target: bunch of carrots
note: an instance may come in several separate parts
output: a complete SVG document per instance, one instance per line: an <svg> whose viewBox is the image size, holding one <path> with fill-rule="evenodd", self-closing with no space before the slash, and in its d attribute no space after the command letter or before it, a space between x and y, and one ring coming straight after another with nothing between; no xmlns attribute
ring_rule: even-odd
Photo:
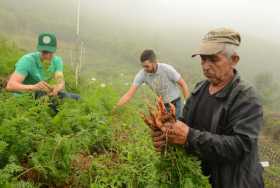
<svg viewBox="0 0 280 188"><path fill-rule="evenodd" d="M157 98L156 107L157 108L155 108L150 105L148 105L148 115L146 114L142 114L142 117L145 123L154 131L161 131L164 135L165 133L165 139L166 145L165 152L167 151L168 135L169 134L173 134L172 131L173 131L169 124L171 124L176 122L176 110L175 106L171 103L168 105L170 105L170 109L168 111L166 108L163 101L162 97L161 96Z"/></svg>

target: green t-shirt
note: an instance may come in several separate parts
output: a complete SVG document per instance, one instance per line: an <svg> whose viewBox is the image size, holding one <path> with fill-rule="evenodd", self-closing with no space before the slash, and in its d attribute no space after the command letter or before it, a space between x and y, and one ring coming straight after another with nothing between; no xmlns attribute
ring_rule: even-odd
<svg viewBox="0 0 280 188"><path fill-rule="evenodd" d="M23 56L23 57L19 59L15 66L16 67L15 72L25 77L23 84L29 85L39 83L37 82L44 81L48 82L50 81L54 78L54 74L57 72L63 72L63 63L62 58L58 56L54 56L49 64L46 68L41 61L41 57L40 52L34 52Z"/></svg>

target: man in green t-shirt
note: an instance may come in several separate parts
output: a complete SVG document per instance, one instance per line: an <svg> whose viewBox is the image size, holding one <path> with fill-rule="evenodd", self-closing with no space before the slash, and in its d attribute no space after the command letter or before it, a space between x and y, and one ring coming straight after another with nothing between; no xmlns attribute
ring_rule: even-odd
<svg viewBox="0 0 280 188"><path fill-rule="evenodd" d="M65 83L63 73L63 62L61 57L54 55L56 51L57 47L57 42L55 34L51 33L41 33L38 38L37 52L30 53L25 55L19 59L15 66L15 71L11 76L7 84L6 89L13 92L27 92L44 93L50 96L55 96L70 97L76 99L80 97L73 94L69 95L66 93L62 92L65 87Z"/></svg>

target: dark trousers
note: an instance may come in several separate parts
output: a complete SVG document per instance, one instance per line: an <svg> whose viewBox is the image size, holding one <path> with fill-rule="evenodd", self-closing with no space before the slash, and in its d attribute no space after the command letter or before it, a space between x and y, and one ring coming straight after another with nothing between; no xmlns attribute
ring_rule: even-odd
<svg viewBox="0 0 280 188"><path fill-rule="evenodd" d="M72 93L64 92L63 91L58 93L58 97L61 99L69 98L70 99L76 100L80 100L80 96L76 94ZM49 106L55 114L58 113L58 108L57 110L58 102L56 100L52 99L51 100L51 101L49 105ZM42 97L47 95L47 93L42 91L39 91L35 92L35 99L38 99Z"/></svg>
<svg viewBox="0 0 280 188"><path fill-rule="evenodd" d="M58 96L60 99L68 98L76 100L79 100L80 98L80 96L76 94L67 92L60 92L59 91ZM39 98L47 95L47 93L42 91L39 91L35 92L35 99L39 99Z"/></svg>

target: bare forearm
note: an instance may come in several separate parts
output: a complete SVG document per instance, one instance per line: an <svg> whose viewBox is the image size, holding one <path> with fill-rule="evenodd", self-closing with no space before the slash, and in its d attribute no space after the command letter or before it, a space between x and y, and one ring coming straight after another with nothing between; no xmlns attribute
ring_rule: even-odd
<svg viewBox="0 0 280 188"><path fill-rule="evenodd" d="M117 106L120 106L118 107L122 106L128 102L129 102L129 101L131 98L132 97L127 94L126 94L122 97L120 97L122 98L118 101Z"/></svg>
<svg viewBox="0 0 280 188"><path fill-rule="evenodd" d="M119 107L125 104L133 97L136 92L138 86L134 85L132 85L126 94L122 96L120 100L118 101L117 106L119 106Z"/></svg>
<svg viewBox="0 0 280 188"><path fill-rule="evenodd" d="M183 94L185 98L188 98L190 93L189 94L189 90L187 86L188 85L184 85L182 88Z"/></svg>
<svg viewBox="0 0 280 188"><path fill-rule="evenodd" d="M188 98L190 93L189 92L188 86L187 85L185 81L181 78L182 79L178 80L178 84L181 88L182 91L185 98Z"/></svg>
<svg viewBox="0 0 280 188"><path fill-rule="evenodd" d="M56 84L54 87L54 89L58 90L56 91L61 91L65 89L65 81L60 81L60 83Z"/></svg>
<svg viewBox="0 0 280 188"><path fill-rule="evenodd" d="M13 82L9 82L6 87L7 92L8 91L15 92L25 92L32 91L32 85L26 85L21 83Z"/></svg>
<svg viewBox="0 0 280 188"><path fill-rule="evenodd" d="M179 83L180 86L183 94L185 98L188 98L189 96L189 90L187 85L183 82L184 83Z"/></svg>

